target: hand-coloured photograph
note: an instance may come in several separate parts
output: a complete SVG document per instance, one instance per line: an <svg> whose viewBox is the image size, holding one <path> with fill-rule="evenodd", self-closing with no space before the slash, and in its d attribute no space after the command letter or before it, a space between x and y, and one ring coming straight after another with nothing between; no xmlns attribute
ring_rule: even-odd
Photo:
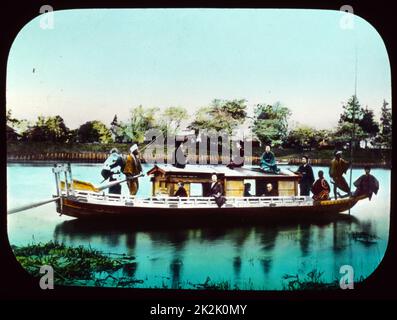
<svg viewBox="0 0 397 320"><path fill-rule="evenodd" d="M345 6L338 10L280 9L83 9L61 10L47 6L16 35L8 56L6 86L7 180L7 227L9 244L18 263L44 289L58 286L182 290L246 291L346 290L362 286L381 263L388 245L391 197L392 116L390 62L383 39L372 25Z"/></svg>

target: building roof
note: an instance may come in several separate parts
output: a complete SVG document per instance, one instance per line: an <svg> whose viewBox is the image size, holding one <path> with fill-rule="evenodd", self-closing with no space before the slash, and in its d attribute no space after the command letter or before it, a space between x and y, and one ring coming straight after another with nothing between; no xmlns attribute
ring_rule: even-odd
<svg viewBox="0 0 397 320"><path fill-rule="evenodd" d="M280 171L280 174L273 174L265 173L257 167L242 167L238 168L230 169L224 165L188 165L184 168L178 168L168 164L156 164L153 168L149 170L147 174L153 174L158 173L172 175L180 175L193 174L206 175L210 176L213 174L221 175L226 177L245 178L269 178L267 177L275 178L298 177L299 176L289 171L283 170Z"/></svg>

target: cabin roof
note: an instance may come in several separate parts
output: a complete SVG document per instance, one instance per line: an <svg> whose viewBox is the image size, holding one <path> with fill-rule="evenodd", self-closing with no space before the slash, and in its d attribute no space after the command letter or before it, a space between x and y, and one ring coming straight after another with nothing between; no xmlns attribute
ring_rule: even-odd
<svg viewBox="0 0 397 320"><path fill-rule="evenodd" d="M207 175L209 176L213 174L221 175L225 177L238 178L266 178L284 178L289 177L294 178L298 178L299 176L289 171L283 170L280 171L280 174L275 174L265 173L261 171L258 167L242 167L238 168L230 169L224 165L188 165L184 168L178 168L168 164L156 164L153 168L149 170L147 174L154 174L159 173L169 175L179 175L194 174Z"/></svg>

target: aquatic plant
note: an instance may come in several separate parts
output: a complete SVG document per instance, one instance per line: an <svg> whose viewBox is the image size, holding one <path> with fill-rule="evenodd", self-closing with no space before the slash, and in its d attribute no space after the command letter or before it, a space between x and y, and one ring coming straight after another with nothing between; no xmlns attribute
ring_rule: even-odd
<svg viewBox="0 0 397 320"><path fill-rule="evenodd" d="M15 256L17 260L27 272L34 276L39 276L40 267L44 265L50 265L54 270L54 280L55 284L75 284L79 285L112 286L122 287L135 285L135 283L142 283L144 280L137 280L131 277L115 276L115 274L118 270L131 269L133 264L131 262L134 257L121 255L116 258L112 257L110 254L106 255L99 251L94 249L81 246L77 247L71 247L61 243L51 241L47 243L31 244L22 247L12 246Z"/></svg>
<svg viewBox="0 0 397 320"><path fill-rule="evenodd" d="M313 270L309 272L302 278L297 274L293 275L285 274L282 278L284 282L283 285L283 290L320 290L335 289L339 288L339 283L336 281L329 283L325 283L322 279L323 273L318 270L314 268Z"/></svg>

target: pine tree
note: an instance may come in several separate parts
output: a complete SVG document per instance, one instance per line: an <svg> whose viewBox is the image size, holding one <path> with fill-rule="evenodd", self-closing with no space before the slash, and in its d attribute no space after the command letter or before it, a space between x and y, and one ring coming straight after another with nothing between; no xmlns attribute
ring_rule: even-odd
<svg viewBox="0 0 397 320"><path fill-rule="evenodd" d="M380 132L378 141L380 142L383 147L390 149L392 146L392 115L391 108L387 106L390 104L385 101L384 99L383 104L383 105L381 109L380 127Z"/></svg>

